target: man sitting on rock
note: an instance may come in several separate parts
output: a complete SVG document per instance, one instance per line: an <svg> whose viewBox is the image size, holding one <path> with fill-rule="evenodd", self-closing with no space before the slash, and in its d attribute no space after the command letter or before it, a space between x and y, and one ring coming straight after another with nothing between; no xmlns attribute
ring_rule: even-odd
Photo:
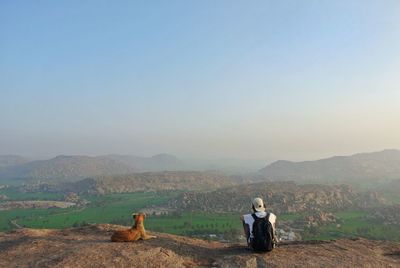
<svg viewBox="0 0 400 268"><path fill-rule="evenodd" d="M275 231L276 215L272 213L267 213L265 205L261 198L257 197L252 201L252 206L253 214L248 214L242 215L241 218L243 225L248 247L255 251L261 252L266 251L270 251L274 248L276 243L275 236Z"/></svg>

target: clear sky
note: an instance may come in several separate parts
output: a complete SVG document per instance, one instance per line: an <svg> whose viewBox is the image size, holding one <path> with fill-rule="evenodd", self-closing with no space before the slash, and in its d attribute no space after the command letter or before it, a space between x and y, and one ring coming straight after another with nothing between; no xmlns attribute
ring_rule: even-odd
<svg viewBox="0 0 400 268"><path fill-rule="evenodd" d="M0 154L13 154L51 156L59 154L84 154L95 155L111 153L141 155L146 156L163 152L183 157L275 158L298 160L400 147L400 0L323 1L217 1L213 0L173 1L102 1L98 0L34 1L5 0L0 3Z"/></svg>

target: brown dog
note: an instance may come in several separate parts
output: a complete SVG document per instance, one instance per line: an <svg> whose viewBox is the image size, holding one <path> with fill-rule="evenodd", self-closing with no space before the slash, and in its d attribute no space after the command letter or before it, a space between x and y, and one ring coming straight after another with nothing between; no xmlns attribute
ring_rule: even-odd
<svg viewBox="0 0 400 268"><path fill-rule="evenodd" d="M114 242L123 242L136 241L140 239L147 240L147 239L156 238L156 236L151 236L146 234L146 232L144 228L144 220L146 216L144 213L142 213L134 214L136 213L132 214L135 224L133 225L131 229L125 230L115 231L111 237L111 241Z"/></svg>

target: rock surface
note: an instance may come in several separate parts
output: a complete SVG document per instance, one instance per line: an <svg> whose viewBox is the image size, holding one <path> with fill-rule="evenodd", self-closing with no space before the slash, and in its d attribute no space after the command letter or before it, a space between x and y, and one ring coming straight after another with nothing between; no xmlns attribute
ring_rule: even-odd
<svg viewBox="0 0 400 268"><path fill-rule="evenodd" d="M178 197L167 202L170 209L182 211L191 211L222 212L247 213L251 208L251 201L256 196L262 197L268 207L268 209L276 214L308 212L317 210L328 211L333 211L350 209L361 210L370 209L381 205L382 202L377 194L372 192L362 193L355 191L350 186L344 185L301 184L297 184L293 182L263 182L257 183L239 185L218 189L214 191L204 192L184 192Z"/></svg>
<svg viewBox="0 0 400 268"><path fill-rule="evenodd" d="M110 225L91 225L85 227L60 230L38 229L22 229L9 233L0 233L0 267L400 267L400 244L392 242L380 241L372 241L363 239L349 240L296 242L281 244L272 253L260 254L249 252L243 245L212 242L167 234L155 233L159 237L151 240L127 243L110 243L110 237L113 230L127 228L122 226Z"/></svg>

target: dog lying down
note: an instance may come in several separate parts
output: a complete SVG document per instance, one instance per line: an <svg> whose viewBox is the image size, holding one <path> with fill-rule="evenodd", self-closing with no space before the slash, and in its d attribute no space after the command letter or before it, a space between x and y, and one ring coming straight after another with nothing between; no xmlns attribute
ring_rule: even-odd
<svg viewBox="0 0 400 268"><path fill-rule="evenodd" d="M111 241L114 242L125 242L136 241L140 239L147 240L152 238L156 238L156 236L147 235L145 230L144 227L144 220L146 216L144 213L135 213L133 214L132 215L135 223L131 228L127 230L123 230L115 231L111 237Z"/></svg>

